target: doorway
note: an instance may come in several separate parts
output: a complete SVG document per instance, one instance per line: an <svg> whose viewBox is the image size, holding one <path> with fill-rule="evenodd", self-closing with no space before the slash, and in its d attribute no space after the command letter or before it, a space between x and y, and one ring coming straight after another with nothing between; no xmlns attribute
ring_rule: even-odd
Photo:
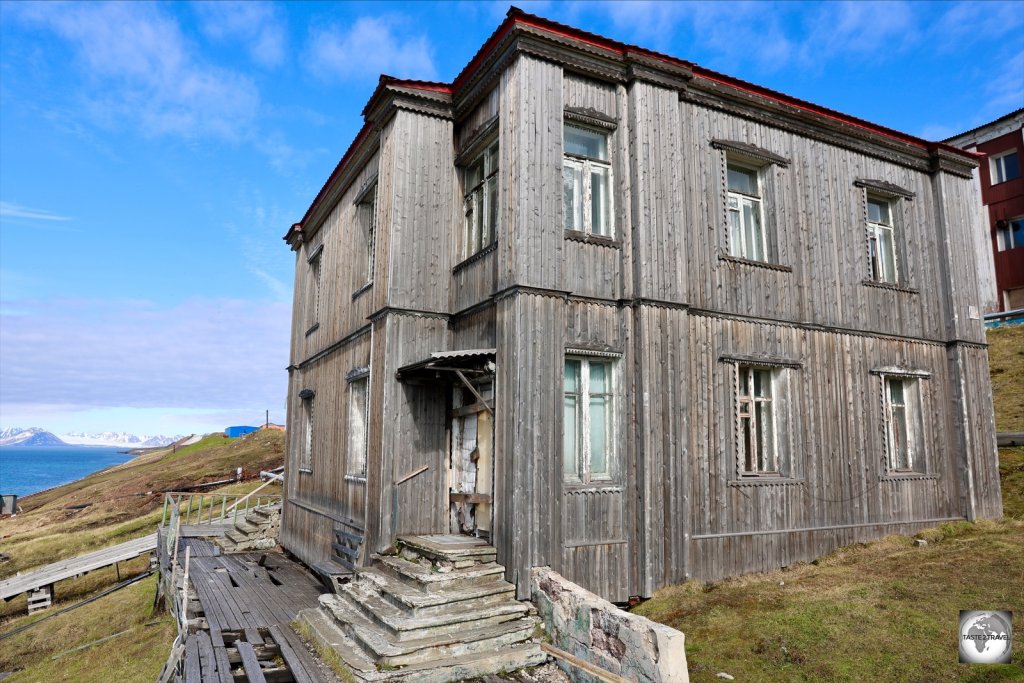
<svg viewBox="0 0 1024 683"><path fill-rule="evenodd" d="M490 541L493 521L494 440L494 390L493 375L453 385L450 416L450 445L448 462L449 530L451 534L467 534Z"/></svg>

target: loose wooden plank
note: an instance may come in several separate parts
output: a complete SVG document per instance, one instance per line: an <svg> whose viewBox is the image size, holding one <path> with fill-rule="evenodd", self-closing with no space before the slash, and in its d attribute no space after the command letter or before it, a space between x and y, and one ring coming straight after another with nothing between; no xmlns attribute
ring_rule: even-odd
<svg viewBox="0 0 1024 683"><path fill-rule="evenodd" d="M238 651L242 661L246 678L249 683L266 683L266 679L259 664L258 660L251 644L244 641L236 641L235 645Z"/></svg>
<svg viewBox="0 0 1024 683"><path fill-rule="evenodd" d="M318 678L316 665L304 647L287 625L281 626L275 625L270 627L270 634L281 650L281 654L292 673L296 683L316 683Z"/></svg>
<svg viewBox="0 0 1024 683"><path fill-rule="evenodd" d="M198 638L194 636L187 639L185 643L184 680L188 683L202 683L203 680L199 650Z"/></svg>

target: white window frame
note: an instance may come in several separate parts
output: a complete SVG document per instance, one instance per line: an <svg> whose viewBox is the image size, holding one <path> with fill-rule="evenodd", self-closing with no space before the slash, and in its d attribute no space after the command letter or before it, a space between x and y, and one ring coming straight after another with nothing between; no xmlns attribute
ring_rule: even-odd
<svg viewBox="0 0 1024 683"><path fill-rule="evenodd" d="M495 137L487 142L479 153L475 156L463 167L464 201L465 218L461 256L464 260L485 249L495 242L499 217L498 206L499 198L498 177L499 155L500 151L498 139ZM481 167L480 180L472 186L468 186L469 172L477 165ZM475 219L481 215L479 222Z"/></svg>
<svg viewBox="0 0 1024 683"><path fill-rule="evenodd" d="M363 231L366 242L366 260L365 285L372 284L375 273L375 259L376 215L377 185L374 181L370 186L360 194L357 204L358 223Z"/></svg>
<svg viewBox="0 0 1024 683"><path fill-rule="evenodd" d="M737 452L740 477L782 476L782 455L779 448L778 419L780 400L778 375L781 369L766 366L737 364L735 385ZM762 438L758 439L764 427L757 421L758 407L762 413L767 409L771 427L771 437L767 442ZM767 445L769 452L748 453L747 442L744 420L748 421L750 438L749 443L754 445L760 442ZM755 375L762 374L762 384L767 378L768 396L757 396L753 393ZM743 393L743 379L746 379L747 393Z"/></svg>
<svg viewBox="0 0 1024 683"><path fill-rule="evenodd" d="M904 375L889 375L881 375L882 383L882 397L886 470L893 474L925 474L926 470L922 448L923 437L922 408L922 385L921 378ZM892 387L897 384L901 387L902 403L895 402L892 395ZM900 433L905 434L905 457L899 448Z"/></svg>
<svg viewBox="0 0 1024 683"><path fill-rule="evenodd" d="M310 392L305 396L301 396L302 420L303 429L302 434L302 441L300 447L300 455L299 470L306 472L312 472L313 466L314 413L315 409L315 394Z"/></svg>
<svg viewBox="0 0 1024 683"><path fill-rule="evenodd" d="M307 300L306 304L307 334L315 330L319 324L319 320L321 301L322 263L322 256L323 248L321 244L307 259L309 276Z"/></svg>
<svg viewBox="0 0 1024 683"><path fill-rule="evenodd" d="M1022 231L1024 231L1024 216L1020 216L1006 221L1006 225L1002 227L997 226L996 230L997 244L997 251L1004 251L1021 248L1024 248L1024 240L1018 241L1014 238L1015 233L1013 228L1015 223L1022 223Z"/></svg>
<svg viewBox="0 0 1024 683"><path fill-rule="evenodd" d="M898 234L896 223L896 215L900 200L865 192L865 202L864 207L867 230L868 276L871 281L892 284L898 284L900 280L900 268L897 245ZM872 202L886 206L889 218L889 224L870 220L869 206ZM886 259L891 260L892 268L892 278L888 278L885 273ZM887 231L889 249L882 248L884 243L883 236Z"/></svg>
<svg viewBox="0 0 1024 683"><path fill-rule="evenodd" d="M608 482L614 479L617 465L616 456L616 371L617 363L615 358L565 355L565 364L572 362L579 363L579 386L576 392L566 391L563 377L563 458L562 462L563 482L587 484L597 482ZM591 399L596 396L605 397L605 472L593 472L593 454L591 450ZM593 363L606 366L606 391L598 394L592 394L590 390L590 367ZM565 398L575 397L574 419L570 425L565 418ZM570 454L566 451L565 435L570 428L574 430L574 452ZM572 462L572 472L567 466Z"/></svg>
<svg viewBox="0 0 1024 683"><path fill-rule="evenodd" d="M615 239L615 226L614 177L611 162L611 137L609 131L572 122L563 122L563 204L565 195L564 188L566 168L579 170L581 181L579 200L581 202L580 225L575 224L576 213L572 212L572 225L569 224L570 218L569 207L563 205L565 229L572 230L607 239ZM608 159L600 159L592 156L575 154L565 151L565 128L574 128L601 135L605 138L605 147ZM595 225L592 203L593 196L592 173L596 168L606 172L608 201L606 209L607 213L602 224Z"/></svg>
<svg viewBox="0 0 1024 683"><path fill-rule="evenodd" d="M362 371L349 379L348 414L347 430L348 434L348 475L361 478L365 478L367 471L369 404L369 374ZM362 412L355 410L361 404ZM359 395L360 391L362 394L361 401Z"/></svg>
<svg viewBox="0 0 1024 683"><path fill-rule="evenodd" d="M1011 149L989 157L990 177L991 185L999 184L1019 178L1021 173L1020 164L1021 159L1017 149ZM1007 177L1006 158L1012 155L1017 156L1017 174L1012 177Z"/></svg>
<svg viewBox="0 0 1024 683"><path fill-rule="evenodd" d="M764 180L762 176L762 167L738 162L727 155L725 179L726 194L727 235L730 256L752 261L769 262L768 244L764 211ZM753 195L730 188L728 177L730 167L754 175L757 185L757 194ZM757 216L759 224L755 234L759 240L760 256L756 255L757 245L747 245L746 228L743 209L748 205ZM736 219L735 228L733 220L734 215Z"/></svg>

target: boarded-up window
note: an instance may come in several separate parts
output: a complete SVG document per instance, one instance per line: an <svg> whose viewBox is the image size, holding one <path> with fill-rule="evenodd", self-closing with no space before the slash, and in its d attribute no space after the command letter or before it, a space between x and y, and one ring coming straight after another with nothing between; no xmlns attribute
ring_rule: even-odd
<svg viewBox="0 0 1024 683"><path fill-rule="evenodd" d="M737 412L739 424L739 451L743 474L749 475L768 474L776 474L780 472L776 434L775 395L773 388L773 371L769 369L740 365L738 370Z"/></svg>
<svg viewBox="0 0 1024 683"><path fill-rule="evenodd" d="M365 476L367 469L367 442L368 376L364 376L351 380L349 387L348 428L348 473L357 476Z"/></svg>
<svg viewBox="0 0 1024 683"><path fill-rule="evenodd" d="M585 482L611 478L614 465L613 414L614 393L613 391L612 362L581 358L567 358L565 362L563 414L563 472L565 480Z"/></svg>
<svg viewBox="0 0 1024 683"><path fill-rule="evenodd" d="M374 252L375 248L376 194L376 184L373 184L369 189L364 191L360 196L357 208L357 219L364 238L366 247L365 258L365 283L371 283L374 277L375 267Z"/></svg>

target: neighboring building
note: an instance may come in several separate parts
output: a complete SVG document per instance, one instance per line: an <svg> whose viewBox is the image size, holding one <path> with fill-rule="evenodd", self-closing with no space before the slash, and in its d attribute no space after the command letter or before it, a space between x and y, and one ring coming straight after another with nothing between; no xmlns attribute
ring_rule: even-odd
<svg viewBox="0 0 1024 683"><path fill-rule="evenodd" d="M1024 109L1019 109L996 120L946 140L950 144L985 156L974 174L981 189L981 198L987 210L983 248L992 252L995 272L994 294L990 298L992 305L985 312L1024 310L1024 177L1021 172L1021 165L1024 160Z"/></svg>
<svg viewBox="0 0 1024 683"><path fill-rule="evenodd" d="M312 566L346 558L358 546L357 564L392 546L400 534L463 532L489 538L521 598L528 594L530 567L546 565L615 602L693 577L707 580L809 560L844 544L957 520L1002 515L984 328L979 316L979 268L970 240L979 229L973 155L872 124L669 57L514 10L451 84L383 78L364 110L366 123L304 216L284 237L296 254L282 545Z"/></svg>
<svg viewBox="0 0 1024 683"><path fill-rule="evenodd" d="M225 428L224 435L229 438L236 438L259 430L259 427L251 426L233 426Z"/></svg>

